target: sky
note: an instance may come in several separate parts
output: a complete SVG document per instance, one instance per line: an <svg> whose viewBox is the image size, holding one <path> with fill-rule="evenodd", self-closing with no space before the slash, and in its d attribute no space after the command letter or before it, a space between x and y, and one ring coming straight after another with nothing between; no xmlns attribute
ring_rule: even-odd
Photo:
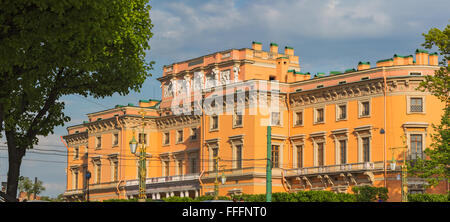
<svg viewBox="0 0 450 222"><path fill-rule="evenodd" d="M268 51L270 42L278 43L281 53L285 46L293 47L300 61L301 71L315 73L320 72L341 71L356 67L359 61L368 61L375 65L377 60L392 58L393 54L406 55L414 54L415 49L420 48L424 40L422 34L434 27L442 30L450 21L450 0L432 0L428 1L416 0L376 0L366 1L348 0L344 1L332 0L279 0L275 1L263 0L244 1L240 0L190 0L150 0L153 37L150 41L151 48L146 57L146 61L154 61L152 76L146 80L140 92L133 92L125 96L114 95L108 98L101 99L87 98L77 95L64 96L60 99L65 102L65 113L72 118L64 127L55 127L54 134L45 138L41 137L36 150L27 152L21 167L21 175L32 178L36 177L44 182L46 189L41 195L54 197L64 192L66 185L66 149L60 137L67 134L66 127L87 121L86 114L111 108L118 104L138 103L139 99L161 99L161 95L158 78L162 76L163 66L223 50L232 49L251 48L251 41L261 42L264 50ZM0 146L0 181L5 182L8 168L6 145L2 139Z"/></svg>

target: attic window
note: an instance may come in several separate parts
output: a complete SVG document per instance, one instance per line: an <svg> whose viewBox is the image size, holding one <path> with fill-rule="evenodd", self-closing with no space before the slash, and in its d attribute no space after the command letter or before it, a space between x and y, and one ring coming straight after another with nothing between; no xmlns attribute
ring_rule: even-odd
<svg viewBox="0 0 450 222"><path fill-rule="evenodd" d="M323 85L318 85L317 88L323 88L325 86Z"/></svg>
<svg viewBox="0 0 450 222"><path fill-rule="evenodd" d="M276 77L274 76L269 76L269 81L277 80L276 79Z"/></svg>
<svg viewBox="0 0 450 222"><path fill-rule="evenodd" d="M410 75L415 76L421 76L422 75L421 72L410 72Z"/></svg>
<svg viewBox="0 0 450 222"><path fill-rule="evenodd" d="M340 80L339 85L344 84L346 84L346 81L341 81Z"/></svg>
<svg viewBox="0 0 450 222"><path fill-rule="evenodd" d="M295 90L297 91L295 92L301 92L303 90L300 88Z"/></svg>
<svg viewBox="0 0 450 222"><path fill-rule="evenodd" d="M361 80L368 80L370 78L368 77L362 77Z"/></svg>

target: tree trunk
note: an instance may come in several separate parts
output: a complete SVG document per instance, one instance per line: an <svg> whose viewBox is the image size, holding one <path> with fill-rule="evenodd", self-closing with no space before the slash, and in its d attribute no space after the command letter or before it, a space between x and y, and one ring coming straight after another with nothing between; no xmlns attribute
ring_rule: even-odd
<svg viewBox="0 0 450 222"><path fill-rule="evenodd" d="M24 156L25 152L24 153L24 148L17 147L15 132L11 131L5 131L8 147L8 153L9 165L7 183L7 195L11 197L17 198L18 182L18 181L20 174L20 168L23 156Z"/></svg>

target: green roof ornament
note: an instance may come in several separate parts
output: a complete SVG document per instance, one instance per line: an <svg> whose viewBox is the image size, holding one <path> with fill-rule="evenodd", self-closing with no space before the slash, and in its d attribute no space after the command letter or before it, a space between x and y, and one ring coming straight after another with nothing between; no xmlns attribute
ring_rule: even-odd
<svg viewBox="0 0 450 222"><path fill-rule="evenodd" d="M414 52L419 53L424 53L428 54L428 51L426 50L420 49L416 49L416 51Z"/></svg>
<svg viewBox="0 0 450 222"><path fill-rule="evenodd" d="M253 40L252 44L257 44L262 45L262 43L254 41Z"/></svg>
<svg viewBox="0 0 450 222"><path fill-rule="evenodd" d="M366 65L370 65L370 62L365 62L359 61L358 65L363 65L361 64Z"/></svg>
<svg viewBox="0 0 450 222"><path fill-rule="evenodd" d="M270 46L278 46L278 44L274 43L270 43Z"/></svg>
<svg viewBox="0 0 450 222"><path fill-rule="evenodd" d="M285 49L293 49L293 48L289 46L285 46Z"/></svg>

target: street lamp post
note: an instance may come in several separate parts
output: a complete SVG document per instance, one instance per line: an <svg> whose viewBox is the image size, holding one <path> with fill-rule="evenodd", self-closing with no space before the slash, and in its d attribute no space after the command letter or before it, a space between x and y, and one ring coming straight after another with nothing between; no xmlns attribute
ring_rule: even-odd
<svg viewBox="0 0 450 222"><path fill-rule="evenodd" d="M214 157L216 168L215 166L216 175L214 185L214 199L217 200L218 200L219 187L218 174L219 167L219 163L218 163L220 158L217 156L218 157ZM221 180L222 185L224 185L226 181L226 178L223 172L222 171Z"/></svg>
<svg viewBox="0 0 450 222"><path fill-rule="evenodd" d="M133 132L133 137L129 144L131 153L134 154L139 157L139 168L138 166L139 175L138 173L139 179L139 186L138 201L141 202L145 202L146 200L146 157L147 159L146 153L146 149L144 139L142 139L142 143L138 143L135 138L134 131ZM144 119L145 117L145 111L142 110L139 112L142 116L142 135L144 135L144 131L145 123ZM137 155L136 152L138 145L140 145L140 151Z"/></svg>
<svg viewBox="0 0 450 222"><path fill-rule="evenodd" d="M406 151L404 151L403 163L401 166L401 196L402 202L406 202L408 201L407 197L408 189L407 172L406 159ZM407 146L404 146L400 147L396 147L390 148L392 151L393 152L392 157L391 170L395 170L396 165L395 154L394 150L399 149L407 149Z"/></svg>

